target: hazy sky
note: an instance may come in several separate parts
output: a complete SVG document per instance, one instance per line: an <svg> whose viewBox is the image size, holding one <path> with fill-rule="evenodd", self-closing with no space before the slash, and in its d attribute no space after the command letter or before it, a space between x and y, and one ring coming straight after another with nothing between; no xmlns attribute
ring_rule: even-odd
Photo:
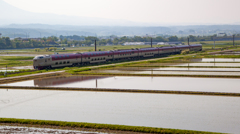
<svg viewBox="0 0 240 134"><path fill-rule="evenodd" d="M48 13L60 14L78 16L94 17L116 19L128 20L138 22L144 22L174 24L181 24L185 23L190 24L227 24L233 23L240 22L240 18L239 16L240 10L239 6L240 4L240 0L3 0L6 2L14 6L31 12Z"/></svg>

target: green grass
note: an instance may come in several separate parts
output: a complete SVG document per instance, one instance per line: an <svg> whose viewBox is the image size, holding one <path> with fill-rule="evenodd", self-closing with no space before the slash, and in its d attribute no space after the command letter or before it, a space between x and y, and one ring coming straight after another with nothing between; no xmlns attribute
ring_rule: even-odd
<svg viewBox="0 0 240 134"><path fill-rule="evenodd" d="M87 128L96 129L101 130L99 129L112 130L122 131L139 132L149 133L168 134L213 134L213 132L194 131L190 130L171 129L163 128L145 127L135 126L117 125L103 124L89 123L73 122L55 121L37 120L22 119L4 118L0 118L0 123L15 123L25 125L23 124L34 125L47 125L52 126L65 127L80 128Z"/></svg>
<svg viewBox="0 0 240 134"><path fill-rule="evenodd" d="M8 67L21 66L32 66L33 64L33 57L25 57L21 56L23 57L17 56L0 56L0 68L3 67L1 68L8 66Z"/></svg>
<svg viewBox="0 0 240 134"><path fill-rule="evenodd" d="M8 56L1 59L6 60L33 60L34 57L26 57L22 56L18 57L12 56Z"/></svg>

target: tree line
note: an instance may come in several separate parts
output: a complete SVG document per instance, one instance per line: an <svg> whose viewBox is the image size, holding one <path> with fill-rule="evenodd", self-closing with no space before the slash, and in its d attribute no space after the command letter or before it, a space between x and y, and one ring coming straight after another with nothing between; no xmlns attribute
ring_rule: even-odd
<svg viewBox="0 0 240 134"><path fill-rule="evenodd" d="M188 41L188 38L192 42L209 41L218 38L216 34L215 35L209 36L196 36L190 35L189 37L180 37L180 38L176 36L163 37L159 36L153 38L154 37L146 37L136 36L132 37L122 36L124 37L109 36L109 38L105 39L100 37L88 36L89 37L75 35L71 36L62 36L62 34L59 38L54 36L35 39L31 39L31 38L27 39L15 38L16 39L12 40L11 41L9 37L4 37L0 38L0 49L22 48L30 48L47 47L51 47L56 46L59 44L63 44L69 46L73 45L71 44L78 45L82 45L89 46L92 44L94 44L95 40L97 41L97 45L108 45L106 44L113 45L117 45L122 44L126 42L150 42L152 38L152 42L174 42L178 41L180 42L184 42ZM221 37L223 38L227 38L231 39L233 37L229 36L230 37ZM236 35L236 39L238 36L240 39L240 35Z"/></svg>
<svg viewBox="0 0 240 134"><path fill-rule="evenodd" d="M58 40L58 38L53 36L51 37L47 37L46 39L46 37L38 39L34 39L28 38L30 39L15 38L14 40L10 40L10 38L8 37L4 37L0 38L0 49L4 49L21 48L28 48L45 47L53 46L57 45L56 43Z"/></svg>

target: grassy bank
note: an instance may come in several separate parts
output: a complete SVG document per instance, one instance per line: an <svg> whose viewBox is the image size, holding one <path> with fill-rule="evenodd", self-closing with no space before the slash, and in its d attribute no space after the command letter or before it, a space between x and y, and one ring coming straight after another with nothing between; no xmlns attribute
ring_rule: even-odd
<svg viewBox="0 0 240 134"><path fill-rule="evenodd" d="M32 66L33 64L33 60L32 62L33 57L27 57L11 56L0 56L0 68L2 67L6 67L7 64L8 67L21 66Z"/></svg>
<svg viewBox="0 0 240 134"><path fill-rule="evenodd" d="M45 125L52 126L65 127L69 127L75 129L87 128L96 129L97 131L106 130L113 130L131 132L136 132L149 133L168 134L215 134L212 132L195 131L189 130L172 129L162 128L145 127L135 126L117 125L103 124L89 123L73 122L55 121L37 120L22 119L4 118L0 118L0 123L7 123L12 124L12 123L16 124L25 125L42 125L47 126Z"/></svg>
<svg viewBox="0 0 240 134"><path fill-rule="evenodd" d="M8 72L7 76L8 77L4 76L4 72L1 72L0 74L0 78L5 78L19 76L27 75L34 74L43 73L50 72L59 71L59 69L55 69L53 70L22 70L14 72Z"/></svg>
<svg viewBox="0 0 240 134"><path fill-rule="evenodd" d="M20 77L8 79L2 79L0 80L0 84L3 84L16 82L28 80L41 78L52 77L58 76L65 75L64 73L51 73L49 74L44 74L31 76L25 77Z"/></svg>

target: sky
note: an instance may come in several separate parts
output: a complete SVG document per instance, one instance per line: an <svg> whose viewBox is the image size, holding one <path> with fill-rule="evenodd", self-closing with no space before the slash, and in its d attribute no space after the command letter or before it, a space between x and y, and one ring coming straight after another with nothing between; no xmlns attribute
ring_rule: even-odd
<svg viewBox="0 0 240 134"><path fill-rule="evenodd" d="M147 23L158 24L231 24L236 23L240 24L240 19L239 15L240 11L239 4L240 6L240 0L3 0L6 2L14 6L27 11L41 13L50 13L62 15L80 16L89 17L94 17L112 19L116 19Z"/></svg>

